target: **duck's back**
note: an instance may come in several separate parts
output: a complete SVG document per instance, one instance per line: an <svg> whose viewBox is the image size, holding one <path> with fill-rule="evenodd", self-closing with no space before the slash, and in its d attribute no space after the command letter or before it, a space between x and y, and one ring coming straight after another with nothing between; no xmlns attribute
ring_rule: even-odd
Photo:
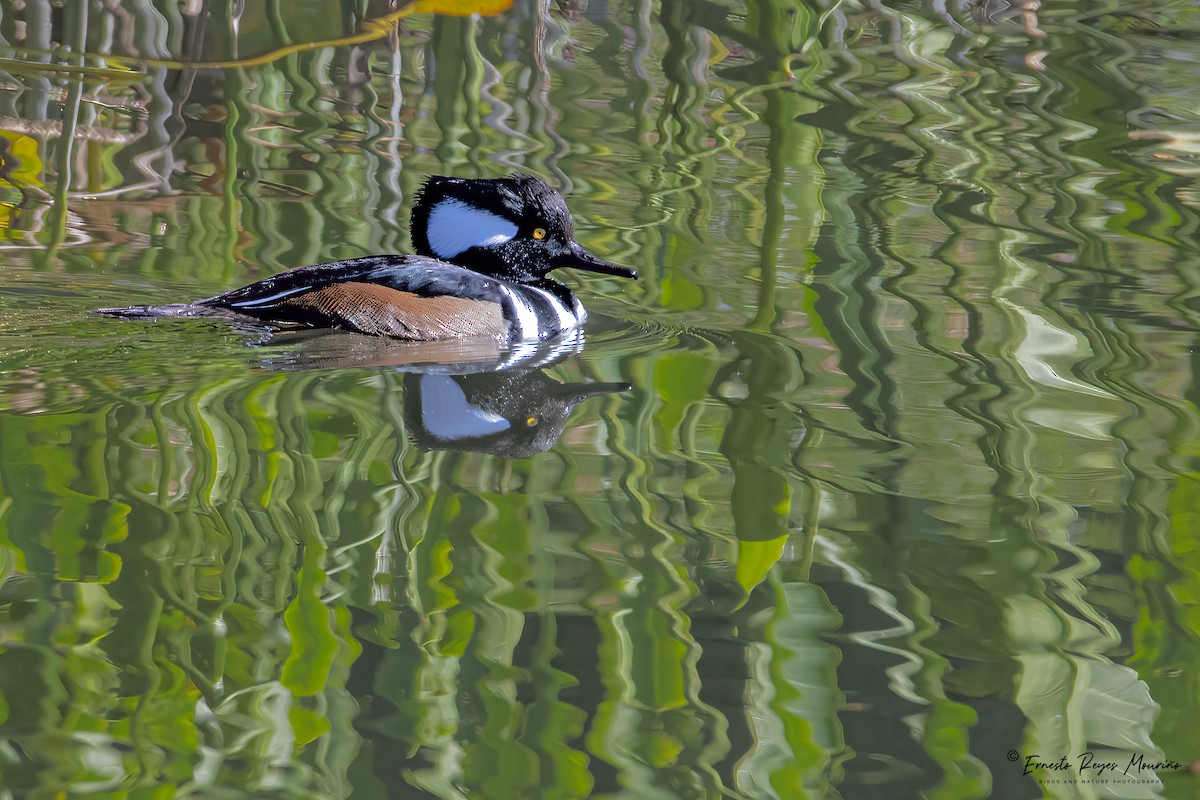
<svg viewBox="0 0 1200 800"><path fill-rule="evenodd" d="M360 333L423 341L447 338L472 337L510 338L512 331L506 307L512 303L512 292L501 281L443 261L420 256L373 256L292 269L238 289L189 304L100 309L98 313L124 317L246 317L262 322L336 328Z"/></svg>

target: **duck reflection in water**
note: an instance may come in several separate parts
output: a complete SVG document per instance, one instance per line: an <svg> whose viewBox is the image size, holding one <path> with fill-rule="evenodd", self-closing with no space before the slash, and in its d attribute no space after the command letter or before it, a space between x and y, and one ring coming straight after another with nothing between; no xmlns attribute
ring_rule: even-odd
<svg viewBox="0 0 1200 800"><path fill-rule="evenodd" d="M559 383L540 368L518 368L501 372L454 375L431 373L410 373L405 376L404 412L410 433L418 446L428 450L454 450L480 452L508 458L527 458L550 449L562 434L568 418L577 404L590 397L629 390L630 385L621 383Z"/></svg>
<svg viewBox="0 0 1200 800"><path fill-rule="evenodd" d="M561 383L544 370L583 350L583 337L579 333L556 341L504 350L489 342L399 342L350 334L330 332L287 337L276 334L270 343L292 345L284 356L264 359L261 365L276 370L387 368L403 372L404 417L411 438L422 449L478 452L508 458L526 458L547 451L558 441L575 406L591 397L631 390L630 384L613 382Z"/></svg>

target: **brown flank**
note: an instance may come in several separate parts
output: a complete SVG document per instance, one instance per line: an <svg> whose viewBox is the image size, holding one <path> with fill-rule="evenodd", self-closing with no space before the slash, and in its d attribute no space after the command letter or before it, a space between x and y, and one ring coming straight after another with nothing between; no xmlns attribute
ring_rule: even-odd
<svg viewBox="0 0 1200 800"><path fill-rule="evenodd" d="M372 283L358 282L343 282L280 301L278 305L312 311L324 317L327 322L364 333L416 340L431 340L453 337L501 337L507 333L507 324L498 303L447 296L425 297Z"/></svg>

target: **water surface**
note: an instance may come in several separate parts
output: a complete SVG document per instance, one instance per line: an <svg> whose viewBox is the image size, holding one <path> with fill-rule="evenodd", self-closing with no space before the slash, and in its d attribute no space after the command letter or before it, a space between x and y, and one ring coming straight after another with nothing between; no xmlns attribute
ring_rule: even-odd
<svg viewBox="0 0 1200 800"><path fill-rule="evenodd" d="M1199 11L1189 2L1045 2L1038 11L1004 3L640 2L421 2L68 3L30 0L0 8L0 779L3 797L856 798L1185 797L1196 791L1200 595L1197 205ZM204 297L294 266L410 247L406 218L427 174L498 177L519 168L562 188L589 250L641 271L639 283L566 275L594 316L585 340L496 372L461 366L472 359L350 337L277 337L205 321L122 322L88 315L89 308ZM1088 750L1126 770L1131 758L1182 765L1098 777L1078 756ZM492 425L456 430L450 408L487 402ZM1028 755L1069 767L1024 774Z"/></svg>

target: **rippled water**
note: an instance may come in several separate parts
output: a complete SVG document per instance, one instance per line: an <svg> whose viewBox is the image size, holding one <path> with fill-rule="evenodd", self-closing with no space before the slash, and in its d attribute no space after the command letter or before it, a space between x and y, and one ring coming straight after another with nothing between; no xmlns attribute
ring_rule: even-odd
<svg viewBox="0 0 1200 800"><path fill-rule="evenodd" d="M1200 11L1192 2L799 2L449 2L76 3L28 0L0 5L0 797L865 798L1186 797L1200 756L1200 416L1197 385ZM563 188L587 248L642 272L638 284L568 275L594 316L585 340L496 373L472 357L351 336L277 336L202 321L122 322L86 314L93 307L202 298L290 267L375 252L410 252L406 217L428 173L491 177L531 171ZM455 442L443 434L467 402L513 422ZM1030 755L1066 769L1027 769ZM1119 767L1101 774L1082 753Z"/></svg>

